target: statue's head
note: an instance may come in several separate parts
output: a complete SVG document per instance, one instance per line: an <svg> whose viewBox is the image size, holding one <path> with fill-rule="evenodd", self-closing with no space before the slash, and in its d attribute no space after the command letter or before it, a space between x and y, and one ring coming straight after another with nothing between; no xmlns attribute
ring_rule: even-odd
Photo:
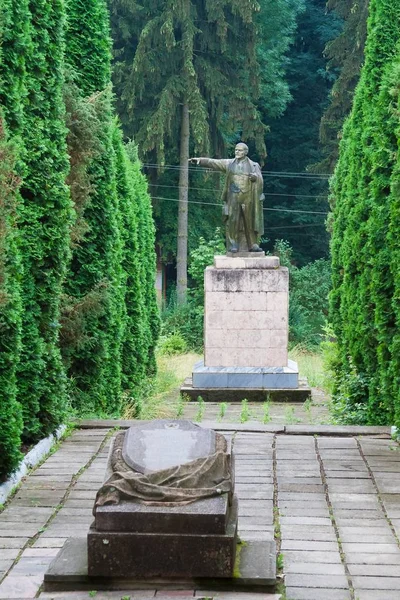
<svg viewBox="0 0 400 600"><path fill-rule="evenodd" d="M245 143L239 142L235 147L235 158L242 159L248 154L248 147Z"/></svg>

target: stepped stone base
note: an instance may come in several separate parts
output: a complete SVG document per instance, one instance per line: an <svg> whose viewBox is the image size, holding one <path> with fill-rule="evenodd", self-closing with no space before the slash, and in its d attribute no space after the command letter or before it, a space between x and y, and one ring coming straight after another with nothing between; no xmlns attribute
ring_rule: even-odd
<svg viewBox="0 0 400 600"><path fill-rule="evenodd" d="M113 531L107 532L90 529L88 536L88 572L90 576L113 577L124 577L128 574L133 577L231 577L233 573L236 547L237 511L237 501L229 519L227 531L223 534L142 533Z"/></svg>
<svg viewBox="0 0 400 600"><path fill-rule="evenodd" d="M259 592L272 590L276 583L276 546L274 541L250 541L243 544L238 544L237 548L234 575L227 578L148 578L138 578L132 574L127 577L118 577L115 573L111 577L103 576L88 576L88 562L87 543L85 538L69 538L49 567L44 576L44 591L49 592L62 592L76 590L136 590L153 589L164 590L173 589L190 590L193 594L193 588L200 590L255 591Z"/></svg>
<svg viewBox="0 0 400 600"><path fill-rule="evenodd" d="M311 389L308 385L306 380L300 380L297 388L268 389L264 388L237 388L233 387L227 388L222 387L218 388L194 387L191 377L187 377L180 389L181 396L187 396L192 400L196 401L200 395L205 402L241 402L244 398L251 402L264 402L268 401L279 402L295 402L302 403L311 398Z"/></svg>

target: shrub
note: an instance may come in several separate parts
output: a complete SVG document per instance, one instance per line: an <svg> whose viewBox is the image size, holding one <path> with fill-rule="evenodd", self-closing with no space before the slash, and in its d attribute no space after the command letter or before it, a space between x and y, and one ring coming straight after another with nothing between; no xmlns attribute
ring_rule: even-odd
<svg viewBox="0 0 400 600"><path fill-rule="evenodd" d="M292 264L292 248L286 240L280 240L275 243L274 254L280 257L281 265L288 267L290 276L289 285L289 340L292 345L300 344L304 347L312 349L318 346L321 342L329 308L328 297L331 285L331 274L330 263L324 259L320 259L299 268Z"/></svg>
<svg viewBox="0 0 400 600"><path fill-rule="evenodd" d="M213 237L208 242L201 236L199 240L199 246L190 253L190 259L189 274L191 279L187 303L182 306L177 306L175 293L171 294L167 308L162 312L162 331L164 335L168 335L173 332L178 332L187 344L188 348L195 350L201 349L203 345L204 299L204 272L206 267L213 264L214 255L225 253L225 246L220 229L217 228Z"/></svg>
<svg viewBox="0 0 400 600"><path fill-rule="evenodd" d="M158 347L160 354L165 355L173 355L182 354L186 352L187 348L187 344L185 340L179 332L172 334L168 336L160 337Z"/></svg>

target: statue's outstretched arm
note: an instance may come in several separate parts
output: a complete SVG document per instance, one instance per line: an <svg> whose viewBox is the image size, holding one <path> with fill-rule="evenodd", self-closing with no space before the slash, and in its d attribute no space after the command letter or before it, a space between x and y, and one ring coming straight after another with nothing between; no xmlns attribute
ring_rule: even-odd
<svg viewBox="0 0 400 600"><path fill-rule="evenodd" d="M219 171L226 172L231 161L231 159L214 159L202 157L189 158L189 164L190 164Z"/></svg>

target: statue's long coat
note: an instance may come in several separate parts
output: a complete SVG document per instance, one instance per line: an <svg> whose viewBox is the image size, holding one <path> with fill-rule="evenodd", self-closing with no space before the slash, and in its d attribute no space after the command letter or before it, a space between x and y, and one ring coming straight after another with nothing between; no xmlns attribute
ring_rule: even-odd
<svg viewBox="0 0 400 600"><path fill-rule="evenodd" d="M227 228L227 237L229 244L238 244L245 235L243 217L246 221L251 245L256 244L264 232L264 224L262 200L263 180L260 165L246 157L242 160L234 159L221 159L199 158L200 166L227 173L226 179L222 197L224 203L223 210ZM256 181L251 182L248 176L252 174L256 175ZM240 207L244 206L244 210Z"/></svg>

